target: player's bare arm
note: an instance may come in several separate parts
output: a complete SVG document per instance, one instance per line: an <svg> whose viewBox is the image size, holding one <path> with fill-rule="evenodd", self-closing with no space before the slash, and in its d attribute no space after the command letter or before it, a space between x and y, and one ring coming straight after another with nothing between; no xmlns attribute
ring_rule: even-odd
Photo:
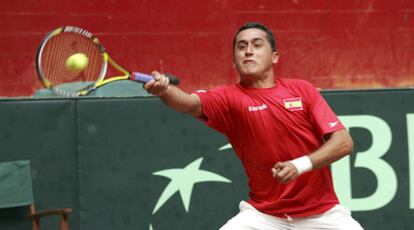
<svg viewBox="0 0 414 230"><path fill-rule="evenodd" d="M311 161L308 163L312 168L310 169L317 169L329 165L334 162L349 154L353 152L353 142L351 137L347 130L343 129L329 134L325 137L326 141L319 149L312 153L306 156L308 158L298 159L301 164L307 164L306 161ZM273 176L278 179L282 183L286 183L298 177L302 172L295 165L292 161L287 161L285 162L277 162L272 169Z"/></svg>
<svg viewBox="0 0 414 230"><path fill-rule="evenodd" d="M200 117L202 115L202 111L201 102L199 98L196 94L189 94L174 86L169 83L169 79L164 75L155 71L151 74L154 76L154 80L148 82L143 86L148 92L154 95L159 97L164 103L173 109L178 112L185 113L189 114L196 117Z"/></svg>
<svg viewBox="0 0 414 230"><path fill-rule="evenodd" d="M353 141L349 133L345 128L341 130L337 131L330 134L325 137L327 140L318 150L309 155L310 160L312 161L313 167L315 169L321 168L330 164L338 160L347 155L351 154L353 150Z"/></svg>

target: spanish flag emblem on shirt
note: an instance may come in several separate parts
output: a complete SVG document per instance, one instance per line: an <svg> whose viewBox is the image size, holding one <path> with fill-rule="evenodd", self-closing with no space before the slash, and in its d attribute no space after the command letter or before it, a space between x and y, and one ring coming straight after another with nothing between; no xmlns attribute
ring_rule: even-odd
<svg viewBox="0 0 414 230"><path fill-rule="evenodd" d="M291 98L285 99L283 100L285 108L291 111L302 110L303 110L302 102L300 97L295 97L297 98Z"/></svg>

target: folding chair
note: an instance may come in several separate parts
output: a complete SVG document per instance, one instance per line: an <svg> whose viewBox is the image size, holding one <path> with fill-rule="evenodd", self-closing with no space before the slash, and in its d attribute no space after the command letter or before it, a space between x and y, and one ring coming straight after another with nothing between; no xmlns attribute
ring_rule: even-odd
<svg viewBox="0 0 414 230"><path fill-rule="evenodd" d="M30 211L28 217L32 220L33 230L40 230L40 219L47 216L60 215L60 230L68 230L68 217L71 212L72 214L72 209L68 208L46 210L40 212L36 212L34 199L30 166L30 160L23 160L19 161L0 162L0 208L10 208L28 206Z"/></svg>

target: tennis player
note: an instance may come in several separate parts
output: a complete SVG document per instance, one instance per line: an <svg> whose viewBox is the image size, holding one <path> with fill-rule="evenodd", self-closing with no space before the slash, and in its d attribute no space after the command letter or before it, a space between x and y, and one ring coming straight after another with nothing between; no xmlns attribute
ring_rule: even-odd
<svg viewBox="0 0 414 230"><path fill-rule="evenodd" d="M143 86L148 92L160 97L162 101L176 111L190 114L198 118L214 129L224 134L228 139L242 163L246 172L250 189L249 200L240 202L240 212L226 223L220 230L266 230L275 229L279 230L307 229L358 230L363 228L352 218L349 210L340 204L335 194L329 165L352 152L353 142L348 132L315 87L306 80L275 78L274 67L279 58L274 37L271 31L260 23L248 23L240 27L233 40L234 64L240 74L240 82L234 85L222 86L206 91L200 91L189 94L174 86L168 84L168 78L157 72L153 72L154 79Z"/></svg>

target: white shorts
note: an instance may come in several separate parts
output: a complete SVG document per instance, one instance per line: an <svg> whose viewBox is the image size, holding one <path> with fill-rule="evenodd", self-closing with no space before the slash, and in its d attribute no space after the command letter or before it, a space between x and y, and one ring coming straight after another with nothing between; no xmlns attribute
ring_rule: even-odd
<svg viewBox="0 0 414 230"><path fill-rule="evenodd" d="M246 202L241 201L239 206L241 211L236 216L231 219L222 227L218 230L329 230L363 230L359 223L352 218L351 213L346 207L339 205L334 206L333 208L322 214L303 218L292 218L288 216L286 218L279 218L262 213Z"/></svg>

